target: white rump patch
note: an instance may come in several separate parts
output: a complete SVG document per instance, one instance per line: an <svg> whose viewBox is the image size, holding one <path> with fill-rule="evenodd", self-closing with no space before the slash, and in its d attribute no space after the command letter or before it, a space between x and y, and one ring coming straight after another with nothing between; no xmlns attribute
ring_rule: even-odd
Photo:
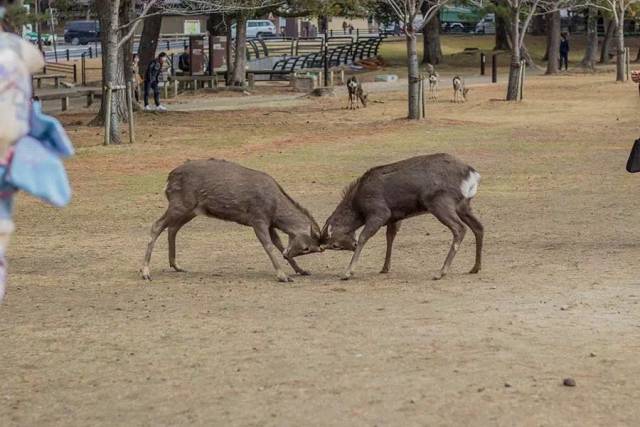
<svg viewBox="0 0 640 427"><path fill-rule="evenodd" d="M466 179L461 182L460 189L462 194L465 198L470 199L476 195L480 178L480 174L475 171L470 171L469 175Z"/></svg>

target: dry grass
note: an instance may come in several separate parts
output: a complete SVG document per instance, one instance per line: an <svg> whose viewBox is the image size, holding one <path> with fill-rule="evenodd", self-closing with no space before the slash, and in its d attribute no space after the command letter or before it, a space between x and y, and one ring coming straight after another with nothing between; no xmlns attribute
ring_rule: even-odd
<svg viewBox="0 0 640 427"><path fill-rule="evenodd" d="M444 101L429 106L429 120L419 123L404 122L405 92L372 93L373 100L385 101L351 113L343 109L344 99L309 100L305 107L289 111L259 110L140 115L137 145L102 148L99 129L67 125L79 153L68 164L76 196L70 208L56 211L21 195L16 214L18 229L9 254L11 272L8 298L0 310L0 392L2 425L174 425L191 423L213 425L541 425L629 425L639 418L637 377L639 363L638 280L637 177L623 172L628 150L637 133L638 96L632 84L615 84L611 74L530 79L525 103L502 103L504 87L473 87L471 101L461 106ZM167 172L187 158L222 157L269 172L322 222L339 199L341 188L369 167L421 153L452 152L477 168L484 178L474 207L487 228L485 269L478 277L463 274L473 263L472 237L469 233L449 278L438 283L429 280L447 251L451 235L430 216L406 221L398 237L392 273L378 276L384 249L383 232L367 246L355 279L347 284L336 279L348 260L347 253L327 253L300 259L315 274L286 285L275 283L270 264L249 228L198 218L178 237L178 259L191 273L175 274L166 267L166 242L159 242L152 263L155 282L142 282L138 274L150 224L166 207L162 191ZM61 116L66 124L88 121L88 113ZM576 378L576 388L562 387L563 377Z"/></svg>

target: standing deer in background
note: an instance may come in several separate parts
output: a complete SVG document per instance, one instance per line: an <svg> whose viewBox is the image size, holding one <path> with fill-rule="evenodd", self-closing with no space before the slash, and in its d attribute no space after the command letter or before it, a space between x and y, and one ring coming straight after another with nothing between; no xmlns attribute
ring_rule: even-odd
<svg viewBox="0 0 640 427"><path fill-rule="evenodd" d="M453 83L454 97L453 102L465 102L467 94L470 91L465 86L464 80L460 77L456 75L453 79Z"/></svg>
<svg viewBox="0 0 640 427"><path fill-rule="evenodd" d="M428 75L429 88L428 95L429 99L438 100L438 80L439 76L432 64L427 64L425 68Z"/></svg>
<svg viewBox="0 0 640 427"><path fill-rule="evenodd" d="M237 223L252 227L270 259L276 272L278 280L282 282L292 281L282 269L276 255L276 248L299 275L310 274L299 267L293 258L297 256L322 251L319 245L320 229L310 213L290 197L270 175L222 160L209 159L205 160L189 161L173 170L169 175L165 191L169 204L167 210L151 227L151 237L146 251L142 273L144 279L151 280L149 264L155 241L165 228L168 228L169 250L169 265L178 272L184 271L175 262L175 245L177 232L186 224L198 215L203 215ZM288 245L285 249L276 230L281 230L289 236Z"/></svg>
<svg viewBox="0 0 640 427"><path fill-rule="evenodd" d="M348 79L346 84L347 86L349 100L348 109L352 109L359 108L359 101L362 103L363 107L366 107L368 95L364 93L361 83L358 80L356 76L353 76Z"/></svg>
<svg viewBox="0 0 640 427"><path fill-rule="evenodd" d="M393 241L404 219L430 212L453 233L453 242L441 270L433 279L438 280L446 275L466 233L465 224L474 232L476 243L475 263L470 273L480 272L484 230L482 224L471 212L471 201L477 192L480 176L472 167L447 154L436 154L416 157L370 169L347 188L342 200L326 222L321 234L321 248L355 251L351 261L341 279L348 280L352 275L364 245L381 227L386 226L387 249L382 273L387 273L390 268ZM356 242L355 231L364 226Z"/></svg>

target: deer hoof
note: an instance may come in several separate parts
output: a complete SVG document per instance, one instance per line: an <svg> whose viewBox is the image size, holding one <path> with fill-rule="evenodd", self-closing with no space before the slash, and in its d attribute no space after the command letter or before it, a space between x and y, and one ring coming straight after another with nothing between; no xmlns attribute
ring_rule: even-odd
<svg viewBox="0 0 640 427"><path fill-rule="evenodd" d="M432 280L437 281L442 279L445 275L445 273L440 272L433 276Z"/></svg>
<svg viewBox="0 0 640 427"><path fill-rule="evenodd" d="M277 277L278 281L284 283L289 282L293 282L293 279L288 276L284 273L280 274L278 274Z"/></svg>
<svg viewBox="0 0 640 427"><path fill-rule="evenodd" d="M386 274L390 271L389 270L388 268L384 268L378 273L382 274Z"/></svg>
<svg viewBox="0 0 640 427"><path fill-rule="evenodd" d="M149 271L148 267L144 267L141 271L143 280L147 280L150 281L152 280L150 275L150 271Z"/></svg>
<svg viewBox="0 0 640 427"><path fill-rule="evenodd" d="M345 280L343 281L350 280L352 278L353 274L354 273L348 272L341 276L341 280Z"/></svg>
<svg viewBox="0 0 640 427"><path fill-rule="evenodd" d="M481 268L478 266L474 266L469 272L469 274L477 274L479 273Z"/></svg>
<svg viewBox="0 0 640 427"><path fill-rule="evenodd" d="M186 270L181 268L176 265L172 265L171 267L177 272L181 273L185 273L188 271Z"/></svg>
<svg viewBox="0 0 640 427"><path fill-rule="evenodd" d="M297 273L302 276L308 276L312 274L308 271L304 270L299 270Z"/></svg>

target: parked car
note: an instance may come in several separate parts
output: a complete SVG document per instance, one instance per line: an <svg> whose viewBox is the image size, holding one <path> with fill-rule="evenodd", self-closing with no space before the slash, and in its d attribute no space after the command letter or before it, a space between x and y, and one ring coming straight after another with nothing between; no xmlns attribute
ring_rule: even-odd
<svg viewBox="0 0 640 427"><path fill-rule="evenodd" d="M70 43L74 45L80 44L85 45L89 43L100 41L100 27L98 21L70 21L65 25L64 34L64 39L66 43Z"/></svg>
<svg viewBox="0 0 640 427"><path fill-rule="evenodd" d="M51 34L41 33L40 38L43 44L48 46L52 45L53 41L57 41L57 36ZM23 36L26 40L32 43L36 44L38 40L38 36L37 32L33 31L26 31Z"/></svg>
<svg viewBox="0 0 640 427"><path fill-rule="evenodd" d="M247 20L246 26L247 38L266 37L271 37L276 36L277 32L275 25L269 20ZM235 39L236 31L236 24L234 23L231 28L232 36Z"/></svg>
<svg viewBox="0 0 640 427"><path fill-rule="evenodd" d="M465 27L463 23L459 22L446 22L441 24L443 32L457 33L461 33L465 32Z"/></svg>
<svg viewBox="0 0 640 427"><path fill-rule="evenodd" d="M489 13L482 18L476 25L475 32L479 34L495 34L495 14Z"/></svg>

